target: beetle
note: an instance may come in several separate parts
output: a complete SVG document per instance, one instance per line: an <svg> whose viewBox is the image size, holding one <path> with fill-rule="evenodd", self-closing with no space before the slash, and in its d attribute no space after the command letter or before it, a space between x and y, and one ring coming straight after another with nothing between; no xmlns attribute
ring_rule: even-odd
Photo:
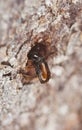
<svg viewBox="0 0 82 130"><path fill-rule="evenodd" d="M30 59L31 61L33 66L34 66L36 73L36 74L38 77L41 83L43 83L47 82L50 78L50 71L48 65L46 61L46 53L47 49L46 51L46 45L45 45L42 43L36 43L31 49L27 55L29 61Z"/></svg>

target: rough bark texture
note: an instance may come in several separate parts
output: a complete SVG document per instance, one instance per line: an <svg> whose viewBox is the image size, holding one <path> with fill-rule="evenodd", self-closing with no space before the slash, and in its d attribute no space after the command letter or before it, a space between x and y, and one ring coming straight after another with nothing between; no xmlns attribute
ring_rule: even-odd
<svg viewBox="0 0 82 130"><path fill-rule="evenodd" d="M4 64L0 64L0 130L82 130L82 1L80 0L0 0L0 63L2 62ZM40 83L38 78L33 77L27 80L31 83L23 85L22 80L22 75L17 73L20 68L24 69L28 59L27 54L31 48L31 46L40 41L47 44L48 50L48 56L47 60L51 73L51 77L48 83L42 84ZM21 45L23 45L19 52L18 51ZM53 51L53 55L49 54ZM19 54L16 56L17 52ZM23 43L26 41L26 44Z"/></svg>

